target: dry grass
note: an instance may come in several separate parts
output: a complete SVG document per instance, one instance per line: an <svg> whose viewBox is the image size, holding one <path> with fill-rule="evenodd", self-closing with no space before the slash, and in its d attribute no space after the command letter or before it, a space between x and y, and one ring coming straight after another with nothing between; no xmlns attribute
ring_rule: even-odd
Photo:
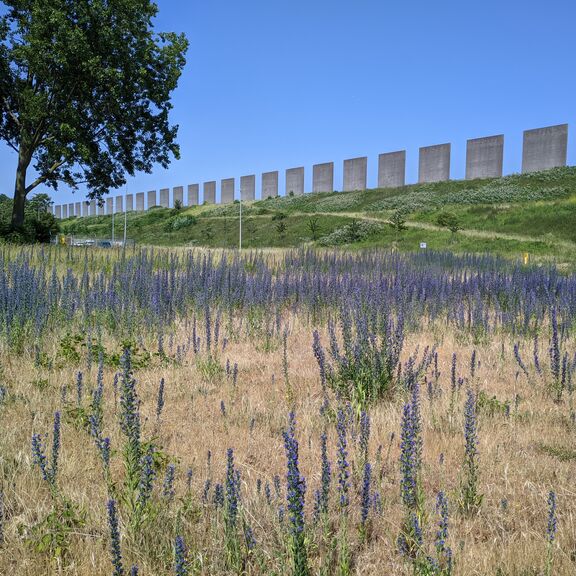
<svg viewBox="0 0 576 576"><path fill-rule="evenodd" d="M451 508L450 542L456 561L455 574L534 575L543 573L546 556L547 497L550 489L558 495L558 533L554 548L554 575L574 574L576 548L574 427L570 425L568 402L554 404L542 379L517 377L511 342L507 341L503 358L499 339L477 349L481 364L470 386L511 405L510 416L481 409L479 419L482 507L475 517L464 516L458 508L464 446L463 433L464 388L456 397L455 410L450 411L450 362L452 351L459 355L459 375L468 376L468 362L473 348L444 333L439 347L442 395L430 402L422 389L424 448L423 484L429 513L424 540L432 555L437 520L434 507L437 491L446 490ZM289 410L283 376L281 346L263 352L260 341L229 333L230 341L219 362L238 362L239 374L237 387L224 375L206 379L191 350L182 364L158 363L136 372L145 439L155 434L155 407L158 384L162 376L166 382L166 403L157 438L169 460L177 463L177 498L149 529L145 546L123 536L125 566L138 562L141 574L170 574L172 569L166 535L176 520L179 498L186 493L185 476L188 466L194 470L192 508L180 518L189 553L198 574L226 574L222 519L211 503L203 505L201 496L205 480L224 481L227 447L233 447L242 478L243 513L253 527L258 546L245 572L256 574L288 574L286 536L277 520L277 507L282 501L274 496L271 507L264 499L264 483L278 473L284 482L285 462L282 434ZM33 432L50 432L54 410L62 410L61 385L69 386L69 402L73 404L75 373L85 367L66 364L52 371L35 367L31 356L15 357L5 350L0 354L1 383L9 389L9 398L0 411L0 479L5 503L4 542L0 550L0 573L22 576L62 574L111 575L106 507L107 493L99 457L90 436L64 417L58 490L86 512L86 524L73 532L65 557L56 560L35 548L32 527L52 509L51 493L31 460L30 439ZM402 401L401 394L394 402L380 403L370 410L372 425L370 456L375 465L375 487L382 495L383 514L373 516L370 540L360 545L356 531L358 500L354 495L351 535L355 574L412 574L411 566L397 553L396 541L404 515L399 496L399 436ZM292 317L289 340L289 379L294 393L302 471L307 480L307 517L311 517L312 492L319 485L319 438L327 420L318 413L322 400L317 365L311 350L311 327ZM118 452L122 443L112 391L113 368L105 368L105 430ZM330 568L328 543L315 528L310 555L314 573ZM434 343L434 335L423 333L409 336L404 350ZM121 453L113 454L112 476L122 478ZM185 342L188 335L181 325L174 332L174 345ZM335 470L335 430L330 424L330 456ZM47 355L56 357L60 335L55 333ZM87 390L96 383L96 369L86 376ZM225 402L227 416L221 415L220 402ZM207 450L212 452L211 469L207 465ZM262 495L256 489L257 479L262 479ZM335 525L339 516L335 512L329 522ZM359 470L355 469L353 475L359 485ZM335 482L331 497L336 500Z"/></svg>

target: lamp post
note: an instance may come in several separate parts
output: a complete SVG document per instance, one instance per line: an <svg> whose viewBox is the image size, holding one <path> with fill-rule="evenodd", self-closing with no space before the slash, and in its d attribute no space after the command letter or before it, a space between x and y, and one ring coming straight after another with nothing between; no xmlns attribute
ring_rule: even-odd
<svg viewBox="0 0 576 576"><path fill-rule="evenodd" d="M242 249L242 188L240 191L240 201L239 222L239 251L243 250Z"/></svg>

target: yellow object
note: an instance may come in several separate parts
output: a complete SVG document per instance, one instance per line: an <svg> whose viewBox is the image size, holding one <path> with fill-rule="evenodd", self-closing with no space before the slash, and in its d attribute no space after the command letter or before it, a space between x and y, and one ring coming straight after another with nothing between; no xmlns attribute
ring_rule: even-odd
<svg viewBox="0 0 576 576"><path fill-rule="evenodd" d="M59 242L61 245L65 245L66 243L66 239L64 235L61 235L59 238Z"/></svg>
<svg viewBox="0 0 576 576"><path fill-rule="evenodd" d="M525 265L527 265L529 261L529 253L524 253L523 256L523 260Z"/></svg>

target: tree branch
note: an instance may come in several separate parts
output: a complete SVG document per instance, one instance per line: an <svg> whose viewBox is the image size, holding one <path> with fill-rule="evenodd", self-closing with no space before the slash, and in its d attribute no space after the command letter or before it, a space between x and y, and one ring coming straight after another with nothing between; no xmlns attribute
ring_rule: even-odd
<svg viewBox="0 0 576 576"><path fill-rule="evenodd" d="M4 97L3 100L8 114L19 128L21 128L21 125L19 120L15 113L9 109L9 105L8 101L6 97Z"/></svg>
<svg viewBox="0 0 576 576"><path fill-rule="evenodd" d="M36 187L46 181L52 173L54 173L61 165L65 164L65 160L61 160L56 162L41 176L28 186L26 188L26 194L27 194Z"/></svg>

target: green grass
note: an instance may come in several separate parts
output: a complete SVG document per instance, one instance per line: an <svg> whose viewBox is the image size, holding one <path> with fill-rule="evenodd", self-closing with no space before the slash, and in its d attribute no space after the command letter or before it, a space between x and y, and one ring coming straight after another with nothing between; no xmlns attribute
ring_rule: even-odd
<svg viewBox="0 0 576 576"><path fill-rule="evenodd" d="M306 194L301 196L271 198L243 204L243 246L255 248L274 247L291 247L312 242L309 220L317 217L323 237L357 220L378 218L385 222L395 210L403 210L411 227L400 233L383 222L374 233L348 246L352 248L389 247L400 250L418 250L421 242L426 242L430 249L464 252L490 252L516 258L528 252L533 259L553 260L569 265L576 264L576 208L576 167L566 167L533 174L517 175L496 179L419 184L391 189L374 189L363 191ZM237 247L238 241L239 203L221 206L202 206L187 208L178 213L173 210L158 208L128 215L128 236L139 243L168 246L182 246ZM111 236L111 216L70 218L62 222L63 231L77 235L103 238ZM454 234L437 228L438 213L452 211L458 218L464 231ZM174 220L189 215L189 225L173 229ZM116 218L117 232L121 232L124 220L122 216ZM279 228L280 221L285 224L285 232Z"/></svg>
<svg viewBox="0 0 576 576"><path fill-rule="evenodd" d="M171 209L157 208L143 213L129 212L127 219L127 236L142 244L165 246L208 246L216 248L234 248L238 246L239 232L239 221L238 217L222 216L216 217L202 207L181 210L180 215L196 216L196 222L188 226L174 231L169 228L169 223L174 217ZM284 232L277 229L279 221L272 220L272 216L249 216L243 217L243 246L249 248L280 247L292 247L311 241L311 234L307 227L309 217L289 216L282 220L286 228ZM63 231L80 237L111 238L111 216L91 217L70 219L64 222ZM326 215L318 218L322 234L327 234L350 222L351 217ZM123 234L124 216L116 217L116 233L119 237Z"/></svg>
<svg viewBox="0 0 576 576"><path fill-rule="evenodd" d="M513 234L538 238L545 238L553 242L555 239L576 242L576 196L561 200L532 202L524 204L504 204L464 206L451 206L450 211L457 215L464 229L473 229ZM413 215L411 219L417 221L435 223L439 211L424 211Z"/></svg>

